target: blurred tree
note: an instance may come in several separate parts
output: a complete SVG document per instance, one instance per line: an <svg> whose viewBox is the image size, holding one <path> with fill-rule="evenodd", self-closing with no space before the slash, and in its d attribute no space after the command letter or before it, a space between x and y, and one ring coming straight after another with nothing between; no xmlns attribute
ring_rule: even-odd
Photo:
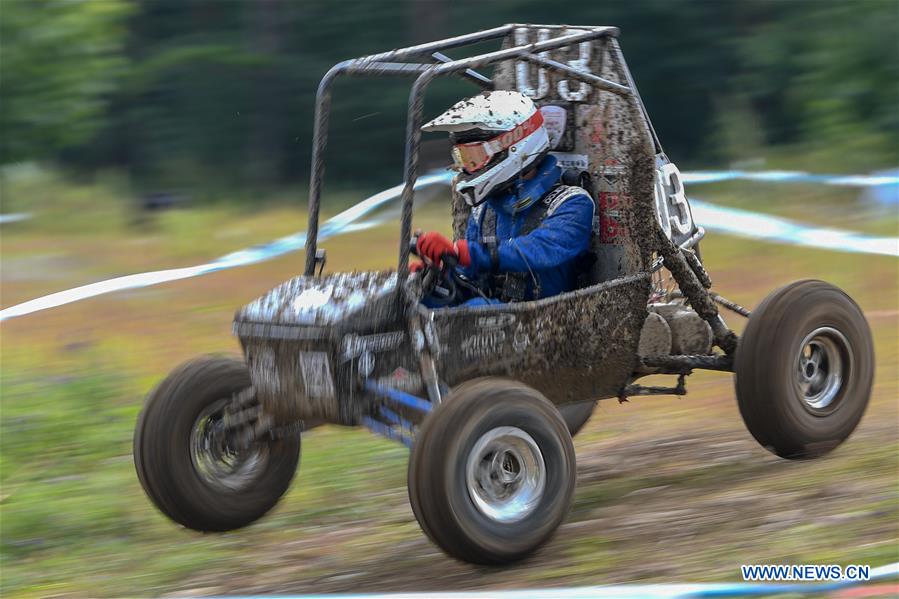
<svg viewBox="0 0 899 599"><path fill-rule="evenodd" d="M890 0L868 0L856 2L825 0L814 4L791 2L779 4L776 19L767 14L771 3L749 3L742 5L742 16L754 25L737 38L741 68L731 79L733 87L749 98L772 143L779 144L803 142L807 145L830 147L848 168L863 168L873 160L893 164L899 160L899 4Z"/></svg>
<svg viewBox="0 0 899 599"><path fill-rule="evenodd" d="M714 103L715 111L715 130L709 141L716 149L720 158L730 163L758 159L763 156L766 149L765 130L759 116L754 110L745 95L734 95L724 98L717 98Z"/></svg>
<svg viewBox="0 0 899 599"><path fill-rule="evenodd" d="M669 155L683 166L708 166L767 153L769 144L807 150L793 155L827 158L822 168L871 168L899 162L899 8L894 0L740 1L674 0L592 3L579 0L379 0L259 0L255 1L171 0L0 0L0 161L55 158L86 172L108 165L129 169L138 187L186 187L214 191L257 190L303 182L308 177L314 98L319 79L334 62L412 43L474 31L506 22L612 24L621 27L621 43L650 114ZM335 85L327 157L327 185L379 188L401 177L408 79L345 78ZM437 81L427 94L426 117L478 88L455 79Z"/></svg>
<svg viewBox="0 0 899 599"><path fill-rule="evenodd" d="M0 7L0 138L0 165L20 160L50 157L63 148L87 141L104 122L104 109L126 64L121 51L126 31L125 20L131 8L127 0L104 0L100 2L53 0L5 0Z"/></svg>

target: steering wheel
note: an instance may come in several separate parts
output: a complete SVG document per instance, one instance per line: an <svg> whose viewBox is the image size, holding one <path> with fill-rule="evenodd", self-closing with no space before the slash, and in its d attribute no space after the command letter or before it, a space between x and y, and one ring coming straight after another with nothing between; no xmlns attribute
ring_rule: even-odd
<svg viewBox="0 0 899 599"><path fill-rule="evenodd" d="M458 296L458 291L456 267L458 263L458 257L451 253L445 253L438 264L429 260L421 259L425 266L425 270L422 276L422 297L431 296L431 303L440 306L446 306L454 303ZM410 249L411 253L421 258L417 251L418 235L414 235L410 241Z"/></svg>

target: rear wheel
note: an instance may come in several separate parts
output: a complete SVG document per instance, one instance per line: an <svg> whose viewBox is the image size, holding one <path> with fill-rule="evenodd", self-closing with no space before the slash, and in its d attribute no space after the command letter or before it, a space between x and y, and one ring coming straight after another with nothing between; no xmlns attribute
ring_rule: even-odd
<svg viewBox="0 0 899 599"><path fill-rule="evenodd" d="M815 457L831 450L847 438L859 423L869 400L873 378L874 355L870 329L860 309L851 298L835 286L821 281L806 280L795 282L771 293L752 314L738 346L735 363L735 387L740 410L747 427L759 443L781 457L798 459Z"/></svg>
<svg viewBox="0 0 899 599"><path fill-rule="evenodd" d="M592 415L597 403L594 399L588 401L566 404L559 407L559 411L568 428L571 436L574 437L586 424Z"/></svg>
<svg viewBox="0 0 899 599"><path fill-rule="evenodd" d="M229 358L205 357L187 363L173 371L149 396L138 420L134 440L134 461L140 482L153 503L169 518L187 527L202 531L223 531L242 527L256 520L272 508L288 488L299 461L300 439L298 434L274 440L242 441L229 423L229 408L237 394L252 392L249 373L243 362Z"/></svg>
<svg viewBox="0 0 899 599"><path fill-rule="evenodd" d="M514 381L486 378L462 384L424 420L410 458L408 481L410 501L417 519L428 536L449 555L468 562L484 564L500 564L522 559L548 540L566 516L572 500L576 477L574 452L569 432L558 410L537 391Z"/></svg>

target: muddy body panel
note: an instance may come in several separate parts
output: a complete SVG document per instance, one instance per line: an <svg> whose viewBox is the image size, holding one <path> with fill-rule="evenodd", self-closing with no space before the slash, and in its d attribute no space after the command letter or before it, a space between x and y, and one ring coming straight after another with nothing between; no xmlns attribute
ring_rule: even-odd
<svg viewBox="0 0 899 599"><path fill-rule="evenodd" d="M240 338L256 392L266 411L280 423L289 423L298 420L318 420L349 425L358 424L365 410L361 389L362 380L386 378L399 367L415 373L403 309L397 301L395 272L374 272L343 273L321 277L297 277L283 284L241 309L235 316L234 332Z"/></svg>
<svg viewBox="0 0 899 599"><path fill-rule="evenodd" d="M374 409L372 396L364 390L367 382L417 395L424 395L420 364L422 352L430 349L441 382L451 387L478 376L505 376L531 385L557 404L615 396L634 371L641 328L645 319L650 277L643 275L625 277L544 300L470 308L460 307L431 311L400 302L391 274L381 272L326 276L322 278L296 277L238 311L233 328L241 341L257 395L267 411L279 424L312 419L353 426ZM422 330L434 332L415 343L408 327L417 314L422 320Z"/></svg>
<svg viewBox="0 0 899 599"><path fill-rule="evenodd" d="M538 390L555 404L616 396L636 367L640 331L646 316L646 301L649 291L649 277L636 275L538 301L469 308L452 308L434 311L434 325L442 348L437 367L441 380L452 386L478 376L501 376L520 381Z"/></svg>

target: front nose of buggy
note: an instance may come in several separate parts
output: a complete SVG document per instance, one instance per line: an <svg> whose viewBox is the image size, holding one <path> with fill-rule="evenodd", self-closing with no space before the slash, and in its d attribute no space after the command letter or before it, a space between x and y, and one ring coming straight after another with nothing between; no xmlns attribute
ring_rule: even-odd
<svg viewBox="0 0 899 599"><path fill-rule="evenodd" d="M313 420L345 425L358 425L370 410L371 391L366 385L379 384L386 387L400 387L413 392L421 380L412 353L402 309L397 300L395 272L363 272L359 273L339 273L322 277L296 277L242 308L235 316L234 331L241 341L257 396L265 411L281 426L296 422Z"/></svg>

